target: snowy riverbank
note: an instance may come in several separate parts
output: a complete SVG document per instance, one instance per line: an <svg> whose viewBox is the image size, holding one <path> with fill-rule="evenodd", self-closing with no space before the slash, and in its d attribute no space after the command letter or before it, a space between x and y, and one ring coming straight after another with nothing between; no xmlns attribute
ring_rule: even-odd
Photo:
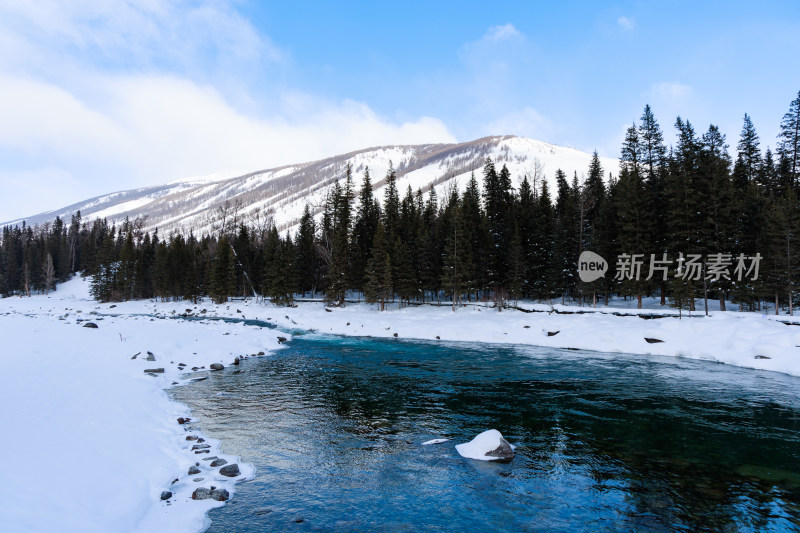
<svg viewBox="0 0 800 533"><path fill-rule="evenodd" d="M0 511L4 531L194 532L206 527L208 509L224 504L213 499L197 501L190 499L195 488L212 486L234 492L234 481L253 476L254 470L240 463L241 476L229 479L203 459L215 456L235 464L239 459L220 453L218 442L206 438L208 453L194 454L197 441L185 439L189 436L205 437L190 424L178 425L177 418L192 416L184 406L170 400L163 389L188 377L180 372L178 364L208 368L211 363L231 364L237 356L273 350L279 346L273 331L220 322L204 323L136 317L91 316L97 305L87 297L85 284L75 279L49 297L0 299L0 335L3 340L0 380L0 399L5 407L0 413L5 457L0 495ZM199 474L189 475L189 468L199 462ZM163 491L173 492L168 501L160 501ZM143 371L162 368L163 372L151 376ZM97 329L82 327L89 320L98 325ZM149 350L155 361L147 361Z"/></svg>
<svg viewBox="0 0 800 533"><path fill-rule="evenodd" d="M3 340L0 397L6 407L0 415L7 459L0 491L0 509L5 527L15 531L197 531L207 524L206 510L223 502L190 499L194 488L215 486L233 492L235 482L201 460L214 455L234 464L239 459L221 454L219 444L177 422L177 418L191 416L186 408L169 400L164 390L175 382L204 376L186 371L218 362L227 367L239 356L277 350L279 331L220 321L170 319L178 314L267 320L285 328L346 335L525 344L570 348L690 357L800 376L800 327L786 325L758 314L714 312L710 317L643 319L637 316L615 316L609 313L564 314L469 307L453 311L448 307L416 307L380 313L367 304L349 304L343 308L326 310L320 303L301 303L297 308L282 308L254 301L238 301L223 305L144 301L102 305L89 299L87 282L77 278L47 296L0 299L0 334ZM185 439L189 435L207 439L209 453L194 454L198 442ZM241 480L254 474L251 468L241 464ZM201 474L188 474L189 468L199 461ZM168 501L160 501L163 490L173 492ZM88 320L98 325L97 329L82 327ZM153 376L144 371L164 368ZM588 309L558 308L564 312ZM146 360L150 351L155 361Z"/></svg>

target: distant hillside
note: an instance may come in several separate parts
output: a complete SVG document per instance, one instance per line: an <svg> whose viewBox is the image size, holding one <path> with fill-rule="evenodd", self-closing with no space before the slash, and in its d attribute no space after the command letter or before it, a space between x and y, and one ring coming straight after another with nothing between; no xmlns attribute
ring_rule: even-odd
<svg viewBox="0 0 800 533"><path fill-rule="evenodd" d="M591 155L574 149L514 136L495 136L457 144L434 144L378 147L365 149L317 161L252 172L241 176L183 180L169 184L106 194L56 210L24 218L29 226L51 221L57 216L67 221L79 210L84 221L105 217L112 223L118 223L127 218L146 217L145 230L158 229L161 236L174 232L202 234L215 231L234 220L262 224L271 216L281 233L297 224L305 205L309 204L315 214L319 212L327 189L343 177L346 165L351 163L357 188L365 168L369 168L376 196L382 199L385 175L391 161L397 173L397 186L402 196L409 187L427 193L432 185L441 197L451 186L463 189L473 169L479 178L486 157L491 157L499 167L507 164L516 187L525 175L540 188L541 179L546 179L553 193L555 170L562 169L571 178L576 171L580 180L587 172ZM619 164L616 159L601 158L604 171L616 174ZM7 225L20 224L23 219L1 223Z"/></svg>

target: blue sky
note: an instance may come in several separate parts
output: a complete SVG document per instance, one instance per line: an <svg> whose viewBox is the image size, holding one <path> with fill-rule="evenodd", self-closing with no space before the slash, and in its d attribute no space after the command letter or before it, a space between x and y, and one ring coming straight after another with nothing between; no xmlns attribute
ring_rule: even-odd
<svg viewBox="0 0 800 533"><path fill-rule="evenodd" d="M212 0L125 2L0 0L0 183L7 192L0 200L0 221L33 214L102 193L221 172L241 172L322 157L378 144L468 141L485 135L516 134L616 157L625 128L637 119L648 102L671 143L677 114L691 121L700 134L712 123L719 125L735 149L745 111L751 115L764 147L774 146L779 122L800 89L800 2L535 2L270 2Z"/></svg>

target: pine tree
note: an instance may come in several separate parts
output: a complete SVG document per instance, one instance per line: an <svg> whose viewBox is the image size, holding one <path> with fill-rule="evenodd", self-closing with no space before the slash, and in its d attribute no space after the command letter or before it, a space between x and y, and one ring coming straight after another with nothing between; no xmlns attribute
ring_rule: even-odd
<svg viewBox="0 0 800 533"><path fill-rule="evenodd" d="M338 306L344 306L346 292L349 287L350 277L350 238L352 205L353 199L352 176L351 166L347 163L344 187L340 187L338 182L334 188L333 199L333 243L331 263L329 274L329 283L326 294L326 299L332 304Z"/></svg>
<svg viewBox="0 0 800 533"><path fill-rule="evenodd" d="M640 152L639 135L635 125L628 128L622 150L620 173L617 190L619 210L617 214L618 226L618 252L632 256L640 254L642 258L646 257L652 242L652 237L647 222L650 205L650 197L645 183L642 178L642 170L639 158ZM647 284L644 276L639 277L626 275L620 280L620 287L625 294L637 296L637 307L641 308L642 300Z"/></svg>
<svg viewBox="0 0 800 533"><path fill-rule="evenodd" d="M215 255L211 264L209 294L215 303L224 303L231 296L235 293L235 285L236 275L234 265L234 258L231 246L226 236L222 236L217 242Z"/></svg>
<svg viewBox="0 0 800 533"><path fill-rule="evenodd" d="M317 269L317 262L314 239L315 239L315 222L306 203L300 222L295 244L295 256L298 285L298 291L304 295L309 291L313 292L316 286Z"/></svg>
<svg viewBox="0 0 800 533"><path fill-rule="evenodd" d="M555 212L550 197L548 185L546 180L542 180L542 187L537 199L537 203L535 211L535 229L532 241L532 253L530 273L533 297L543 300L552 298L557 292L557 285L552 271L554 250L555 220Z"/></svg>
<svg viewBox="0 0 800 533"><path fill-rule="evenodd" d="M396 173L390 160L389 166L385 180L386 182L384 193L383 223L386 236L388 242L393 242L399 229L400 211L399 213L400 206L399 195L396 184Z"/></svg>
<svg viewBox="0 0 800 533"><path fill-rule="evenodd" d="M797 183L800 178L800 90L797 96L791 103L789 109L781 121L779 137L780 141L778 151L786 158L789 163L789 169L793 183Z"/></svg>
<svg viewBox="0 0 800 533"><path fill-rule="evenodd" d="M754 126L749 116L745 113L743 126L739 142L737 146L738 152L738 156L736 162L735 176L737 181L736 185L739 190L744 190L746 184L756 181L758 174L761 161L761 155L759 145L759 139Z"/></svg>
<svg viewBox="0 0 800 533"><path fill-rule="evenodd" d="M361 189L359 193L359 205L353 230L353 249L352 282L354 287L363 287L365 283L365 272L369 254L380 217L380 208L373 195L373 190L368 169L365 169Z"/></svg>
<svg viewBox="0 0 800 533"><path fill-rule="evenodd" d="M555 212L554 243L552 265L553 270L552 277L555 283L555 292L560 295L563 303L568 296L572 296L576 281L579 241L578 194L567 182L565 173L559 168L556 172L557 194Z"/></svg>
<svg viewBox="0 0 800 533"><path fill-rule="evenodd" d="M371 250L371 256L368 262L366 272L366 283L364 288L365 298L368 303L380 303L380 309L383 311L387 302L391 299L393 291L392 282L392 269L391 260L387 250L386 235L384 228L383 223L379 221Z"/></svg>
<svg viewBox="0 0 800 533"><path fill-rule="evenodd" d="M488 271L488 283L500 307L507 291L508 273L507 253L511 243L512 231L511 225L513 213L513 204L511 200L511 185L510 174L505 164L498 174L491 159L487 157L484 167L484 195L487 224L490 239L487 259Z"/></svg>
<svg viewBox="0 0 800 533"><path fill-rule="evenodd" d="M732 254L734 246L735 221L732 210L735 201L733 185L730 177L731 160L727 150L725 135L720 132L717 126L711 125L707 133L703 135L701 142L701 151L699 165L699 174L706 181L704 208L698 210L701 215L703 245L701 248L707 253L715 253ZM729 280L723 277L713 282L712 289L717 290L721 311L726 310L725 296L732 286Z"/></svg>

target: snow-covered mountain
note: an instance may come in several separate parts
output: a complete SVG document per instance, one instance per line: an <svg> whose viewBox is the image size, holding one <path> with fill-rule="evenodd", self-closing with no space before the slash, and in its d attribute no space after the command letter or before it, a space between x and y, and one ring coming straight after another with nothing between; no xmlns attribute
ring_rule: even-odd
<svg viewBox="0 0 800 533"><path fill-rule="evenodd" d="M216 231L225 223L243 221L253 224L264 224L270 216L281 232L294 229L307 203L316 215L321 210L327 190L337 181L343 181L347 164L351 163L356 191L359 187L365 168L369 169L376 196L382 200L386 174L391 161L396 171L398 189L402 197L409 186L416 192L420 188L426 195L432 185L441 199L453 187L464 189L473 170L480 181L485 158L491 157L499 169L503 164L508 166L515 187L526 177L539 188L542 179L547 180L553 195L555 170L563 169L571 180L574 171L581 182L588 170L591 155L578 150L515 136L494 136L457 144L433 144L377 147L365 149L317 161L257 171L235 177L221 176L180 180L169 184L142 188L102 195L52 211L25 218L26 224L33 225L54 220L57 215L67 222L79 210L84 221L106 217L110 223L120 223L126 218L146 217L144 228L148 230L158 229L162 236L177 231L187 235L191 229L196 235ZM617 159L600 158L605 172L617 173L619 164ZM21 224L22 219L0 224Z"/></svg>

